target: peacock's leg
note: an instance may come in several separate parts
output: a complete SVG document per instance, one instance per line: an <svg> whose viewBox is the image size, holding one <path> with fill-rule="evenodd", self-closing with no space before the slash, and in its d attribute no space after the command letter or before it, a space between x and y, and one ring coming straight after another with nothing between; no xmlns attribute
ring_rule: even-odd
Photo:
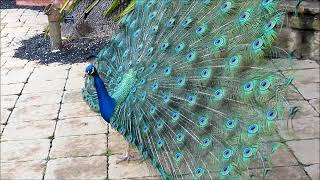
<svg viewBox="0 0 320 180"><path fill-rule="evenodd" d="M129 162L131 160L137 160L140 158L135 158L134 156L130 154L131 145L129 142L128 147L127 151L123 154L125 155L120 156L116 162L117 164L124 161L128 161Z"/></svg>

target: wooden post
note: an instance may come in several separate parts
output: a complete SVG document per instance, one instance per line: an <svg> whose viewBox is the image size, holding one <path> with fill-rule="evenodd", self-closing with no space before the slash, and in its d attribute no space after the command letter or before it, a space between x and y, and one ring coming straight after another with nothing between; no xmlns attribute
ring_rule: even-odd
<svg viewBox="0 0 320 180"><path fill-rule="evenodd" d="M56 51L60 51L62 48L61 32L61 28L59 20L60 16L59 10L57 6L53 4L49 4L45 9L44 11L45 13L48 17L49 25L49 33L51 46L51 50L52 52Z"/></svg>

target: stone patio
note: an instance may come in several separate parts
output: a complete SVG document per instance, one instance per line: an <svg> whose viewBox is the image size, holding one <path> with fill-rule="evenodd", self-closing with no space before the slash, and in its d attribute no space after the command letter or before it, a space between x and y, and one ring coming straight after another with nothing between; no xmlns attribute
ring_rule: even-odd
<svg viewBox="0 0 320 180"><path fill-rule="evenodd" d="M82 99L80 91L83 84L82 73L86 64L63 64L55 63L47 65L40 65L33 61L13 58L14 49L18 47L21 40L40 33L48 22L42 12L26 9L1 9L1 142L1 179L159 179L158 173L152 168L148 162L140 161L134 161L117 164L115 162L118 155L124 152L126 142L118 133L103 123L99 115L91 111ZM293 85L300 91L290 98L292 103L300 107L300 111L292 122L294 129L287 129L283 124L279 124L279 132L286 145L276 153L272 162L274 167L265 179L308 179L319 180L319 70L319 66L315 61L303 60L294 63L295 72L294 76L296 80ZM25 18L31 16L36 16L36 18Z"/></svg>

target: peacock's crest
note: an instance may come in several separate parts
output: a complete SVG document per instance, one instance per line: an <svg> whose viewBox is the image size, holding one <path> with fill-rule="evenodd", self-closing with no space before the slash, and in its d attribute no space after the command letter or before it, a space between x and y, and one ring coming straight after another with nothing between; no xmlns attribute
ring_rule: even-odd
<svg viewBox="0 0 320 180"><path fill-rule="evenodd" d="M158 169L164 179L211 179L248 178L251 168L264 167L265 161L276 147L268 141L275 133L275 122L284 118L287 111L287 103L285 97L288 87L288 79L282 75L278 69L282 62L266 57L274 50L272 43L277 37L276 29L282 23L283 13L277 10L278 1L272 0L175 0L149 1L137 0L133 11L121 19L122 29L112 37L111 44L103 49L97 56L94 65L109 92L117 104L110 123L116 129L130 142L137 146L143 158L150 159L154 167ZM93 110L99 111L98 98L92 77L87 77L83 91L83 96Z"/></svg>

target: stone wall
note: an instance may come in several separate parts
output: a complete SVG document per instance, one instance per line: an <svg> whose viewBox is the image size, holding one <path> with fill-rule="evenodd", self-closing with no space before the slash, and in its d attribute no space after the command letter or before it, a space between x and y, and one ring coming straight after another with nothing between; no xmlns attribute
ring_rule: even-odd
<svg viewBox="0 0 320 180"><path fill-rule="evenodd" d="M317 60L318 63L320 60L319 56L320 56L319 50L320 48L319 44L320 40L320 0L309 0L303 1L297 11L295 7L297 0L283 0L280 7L288 12L285 19L284 24L280 31L280 37L278 41L278 45L283 48L289 52L293 52L294 56L299 59L310 59Z"/></svg>

